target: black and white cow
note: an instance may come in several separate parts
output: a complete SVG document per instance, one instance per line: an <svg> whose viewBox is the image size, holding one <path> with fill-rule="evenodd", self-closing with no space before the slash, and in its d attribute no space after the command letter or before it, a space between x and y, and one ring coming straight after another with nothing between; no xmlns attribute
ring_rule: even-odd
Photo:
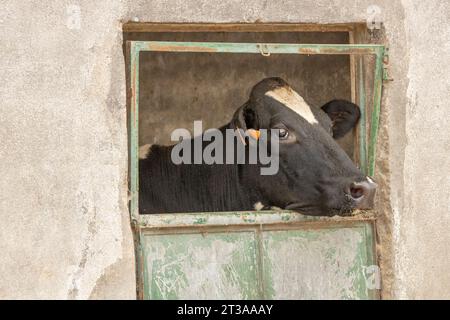
<svg viewBox="0 0 450 320"><path fill-rule="evenodd" d="M266 78L253 87L248 101L236 111L231 122L218 129L223 132L227 129L276 129L279 140L279 169L276 175L260 175L260 164L174 164L171 160L171 152L174 146L166 146L154 145L145 149L139 162L139 179L140 183L139 198L140 214L160 213L259 210L273 207L298 211L310 215L346 215L356 208L367 209L373 206L376 184L368 177L364 176L334 139L341 137L352 129L359 120L360 112L358 106L350 102L342 100L332 100L320 108L311 108L298 93L280 78Z"/></svg>

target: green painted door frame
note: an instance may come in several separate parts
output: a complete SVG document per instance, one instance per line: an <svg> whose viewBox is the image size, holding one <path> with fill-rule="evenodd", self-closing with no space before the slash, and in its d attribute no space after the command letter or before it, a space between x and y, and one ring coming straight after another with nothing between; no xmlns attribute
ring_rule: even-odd
<svg viewBox="0 0 450 320"><path fill-rule="evenodd" d="M127 41L130 97L129 124L129 168L130 212L132 224L135 231L138 281L138 294L140 298L175 298L180 297L178 290L155 289L156 282L149 278L149 268L154 271L161 262L149 257L151 251L155 252L154 244L171 245L174 239L187 239L179 235L197 235L206 233L220 235L212 242L225 244L231 248L237 240L236 250L244 250L240 246L244 242L250 245L244 249L254 251L254 261L244 262L236 260L236 265L255 263L255 279L256 287L245 287L240 283L244 298L275 298L280 297L274 288L279 284L271 285L271 279L276 275L267 273L267 268L263 268L263 260L273 266L277 261L269 259L270 246L280 246L276 239L284 239L283 231L290 230L289 241L301 247L303 238L315 239L336 229L359 231L339 236L346 238L348 243L356 242L354 264L348 266L347 275L352 274L352 290L337 295L342 298L378 298L378 290L362 289L361 267L376 265L374 237L375 220L370 214L365 218L355 217L334 219L309 217L293 212L246 212L140 215L138 206L139 186L138 162L139 104L139 60L140 52L150 52L154 51L175 52L241 53L269 55L275 54L338 55L374 55L375 59L373 96L370 120L370 136L367 128L364 80L360 77L359 83L361 116L359 124L359 158L361 170L370 176L374 175L375 168L376 146L380 113L385 51L384 45L364 44L275 44L199 42L135 41ZM342 248L329 248L322 252L326 258ZM208 245L199 238L191 236L201 246ZM186 274L177 269L181 273L184 283L187 278ZM243 232L247 232L246 237L240 238ZM162 258L169 259L174 256L170 255ZM236 234L234 238L228 234ZM335 257L336 262L341 258ZM165 275L170 279L172 275Z"/></svg>

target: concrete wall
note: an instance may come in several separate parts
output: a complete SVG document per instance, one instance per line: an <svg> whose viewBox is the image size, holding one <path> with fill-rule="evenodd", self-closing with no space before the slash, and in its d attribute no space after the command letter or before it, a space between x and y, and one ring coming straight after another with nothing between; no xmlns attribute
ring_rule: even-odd
<svg viewBox="0 0 450 320"><path fill-rule="evenodd" d="M368 5L379 5L384 22L386 42L390 47L390 73L395 80L385 86L378 158L377 180L384 186L379 194L381 261L383 268L383 295L387 298L450 298L449 201L450 138L447 133L449 121L445 112L449 98L450 68L444 59L450 54L450 3L441 1L397 1L377 0L251 1L196 0L147 1L23 1L3 0L0 12L0 61L3 79L0 89L0 217L0 298L135 298L135 288L132 241L127 212L127 168L125 79L121 23L137 16L141 21L162 22L306 22L317 23L362 22L366 20ZM71 18L75 13L70 5L80 6L80 24Z"/></svg>
<svg viewBox="0 0 450 320"><path fill-rule="evenodd" d="M135 283L132 240L127 211L127 145L125 99L125 76L122 48L120 19L125 13L125 3L105 1L79 3L81 7L81 25L79 29L69 18L67 7L73 1L2 1L0 13L1 35L1 66L2 74L0 120L0 208L1 216L0 249L2 253L0 265L0 298L33 298L86 299L90 297L135 298Z"/></svg>
<svg viewBox="0 0 450 320"><path fill-rule="evenodd" d="M397 153L398 157L403 157L403 194L393 195L395 225L396 261L397 293L398 297L425 298L450 298L450 235L449 231L450 221L450 177L447 173L450 167L450 137L449 133L450 119L447 114L450 97L450 65L444 61L450 54L450 2L437 2L432 7L421 2L411 3L404 1L405 17L406 46L408 50L407 92L408 102L405 109L405 146L404 153Z"/></svg>

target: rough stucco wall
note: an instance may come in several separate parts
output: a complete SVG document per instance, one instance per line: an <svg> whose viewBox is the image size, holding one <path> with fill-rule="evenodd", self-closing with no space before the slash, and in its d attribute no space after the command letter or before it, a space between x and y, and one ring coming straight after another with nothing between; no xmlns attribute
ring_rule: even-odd
<svg viewBox="0 0 450 320"><path fill-rule="evenodd" d="M450 66L447 61L450 54L450 3L443 1L433 1L434 6L429 3L404 1L406 17L405 24L406 29L409 64L407 76L409 83L407 94L406 122L407 144L405 151L404 175L405 193L403 201L404 210L398 222L397 257L396 272L399 279L398 297L419 299L428 298L450 298L450 232L450 177L448 173L450 166L450 120L448 116L448 103L450 99Z"/></svg>
<svg viewBox="0 0 450 320"><path fill-rule="evenodd" d="M385 245L383 257L384 297L416 298L450 297L449 276L450 262L448 225L449 221L448 193L450 182L444 173L449 167L448 121L444 110L448 95L449 71L444 59L449 53L449 4L434 0L422 5L420 1L354 0L261 1L187 0L155 1L38 1L22 2L7 0L0 4L0 61L3 79L0 89L0 177L0 211L2 221L0 235L0 298L135 298L132 239L127 216L125 94L125 82L120 23L138 15L141 21L162 22L306 22L319 23L364 22L368 5L376 4L382 9L387 43L390 47L390 72L395 80L385 86L379 152L377 180L384 188L379 193L382 223L379 228L382 244L393 234L393 249ZM68 4L81 5L81 29L67 29L67 8ZM395 275L389 270L390 260L395 262Z"/></svg>
<svg viewBox="0 0 450 320"><path fill-rule="evenodd" d="M109 298L135 298L135 283L132 240L126 203L127 148L125 98L125 79L119 16L123 9L121 2L100 1L92 2L85 1L81 7L81 26L80 30L68 28L67 2L55 1L38 2L2 1L0 13L1 31L0 69L2 70L0 132L0 204L1 220L0 243L0 298L32 298L87 299L96 289L98 279L113 274L119 274L109 282L118 282L117 289L106 293ZM100 283L105 291L109 286Z"/></svg>

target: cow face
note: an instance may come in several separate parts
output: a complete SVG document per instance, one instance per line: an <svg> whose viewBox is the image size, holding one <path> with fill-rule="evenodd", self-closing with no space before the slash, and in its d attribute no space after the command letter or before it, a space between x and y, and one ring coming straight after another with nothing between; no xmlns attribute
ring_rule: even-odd
<svg viewBox="0 0 450 320"><path fill-rule="evenodd" d="M346 215L354 209L370 209L373 205L376 184L369 178L364 176L334 139L341 137L351 130L359 120L360 110L355 104L341 100L334 100L326 104L320 109L311 108L286 82L279 78L267 78L253 87L250 98L246 104L236 111L231 125L245 130L274 129L279 138L279 169L277 174L270 176L262 176L255 172L244 177L244 183L257 189L261 195L261 206L294 210L311 215Z"/></svg>

